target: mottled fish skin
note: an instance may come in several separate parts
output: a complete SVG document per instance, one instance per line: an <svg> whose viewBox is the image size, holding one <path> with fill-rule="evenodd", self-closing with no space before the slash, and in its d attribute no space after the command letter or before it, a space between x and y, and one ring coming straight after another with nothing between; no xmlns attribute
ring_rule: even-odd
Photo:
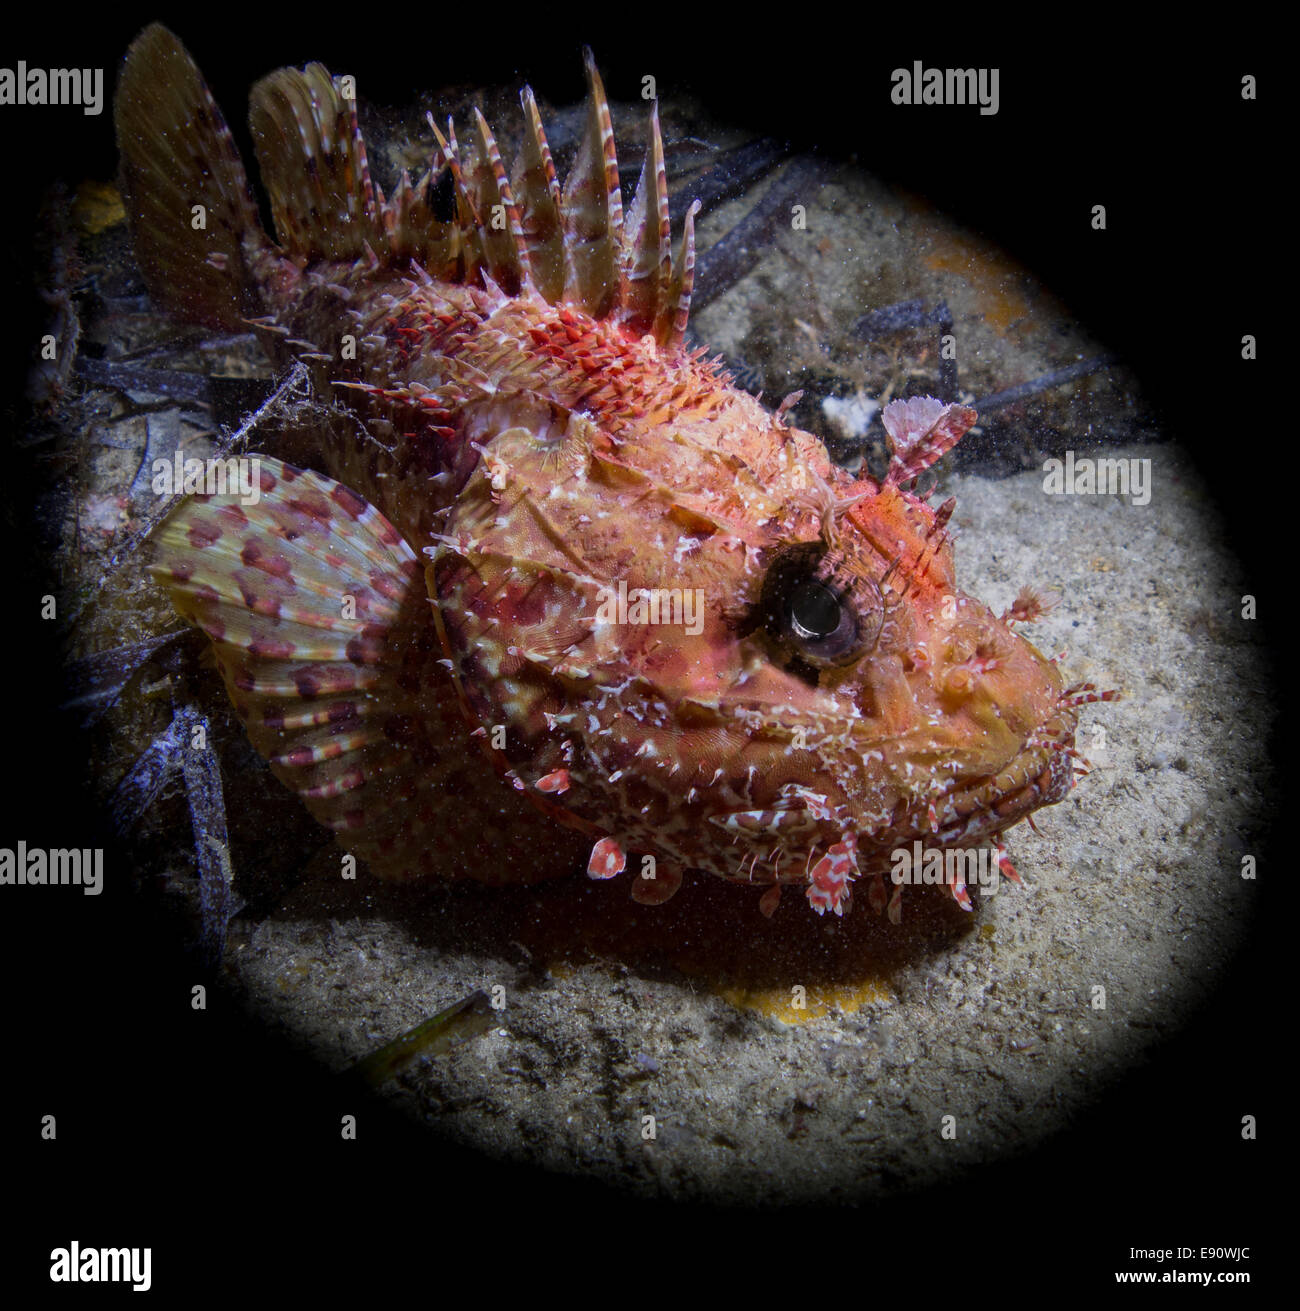
<svg viewBox="0 0 1300 1311"><path fill-rule="evenodd" d="M371 180L354 108L321 65L274 73L254 87L250 120L279 242L261 232L236 150L194 64L171 33L154 25L131 46L116 103L123 186L142 270L156 299L181 317L231 328L253 322L277 365L303 361L338 416L309 435L320 474L262 455L262 500L250 507L226 495L189 500L160 534L154 571L183 615L206 632L253 744L345 846L389 879L439 875L509 883L585 868L593 878L630 872L637 900L664 901L689 868L768 888L759 905L770 915L782 884L799 884L817 913L846 909L855 879L868 876L871 905L899 913L883 882L895 848L977 846L1071 789L1075 708L1093 689L1065 689L1056 667L1011 629L1039 609L1028 593L1001 619L957 588L946 520L909 486L976 422L973 411L921 397L885 410L893 457L886 477L853 479L831 463L821 442L731 386L717 364L682 347L694 271L693 210L674 261L658 120L635 199L625 215L605 95L590 55L587 135L561 192L531 92L522 95L527 133L511 179L481 115L467 147L437 127L433 174L451 175L457 214L435 219L429 177L384 196ZM542 851L529 843L540 809L567 827ZM669 622L643 621L651 593ZM206 229L191 225L193 205L206 207Z"/></svg>

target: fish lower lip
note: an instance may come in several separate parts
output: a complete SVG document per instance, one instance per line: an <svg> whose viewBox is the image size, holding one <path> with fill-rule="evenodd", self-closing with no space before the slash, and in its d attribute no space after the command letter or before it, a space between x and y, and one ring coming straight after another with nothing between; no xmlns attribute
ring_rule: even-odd
<svg viewBox="0 0 1300 1311"><path fill-rule="evenodd" d="M1017 821L1041 806L1052 804L1066 797L1073 784L1072 758L1068 751L1073 739L1072 732L1053 746L1035 751L1037 769L1022 755L1005 772L1021 773L1022 781L1013 787L981 796L993 780L987 779L952 798L958 819L967 820L982 810L990 819L986 832L995 832Z"/></svg>
<svg viewBox="0 0 1300 1311"><path fill-rule="evenodd" d="M1073 784L1072 758L1067 749L1073 744L1073 717L1057 714L1037 730L1051 742L1023 752L997 775L971 780L944 798L943 815L937 832L930 827L928 805L916 807L904 817L895 831L942 843L996 834L1042 806L1053 804L1068 794ZM1020 781L1002 788L995 787L998 777L1019 776ZM971 820L981 816L987 821L972 827Z"/></svg>
<svg viewBox="0 0 1300 1311"><path fill-rule="evenodd" d="M957 800L958 817L966 818L980 810L1000 822L990 828L1012 823L1040 806L1057 802L1068 792L1070 775L1068 758L1061 751L1046 759L1042 769L1031 778L1014 789L1001 793L996 800L981 804L977 795Z"/></svg>

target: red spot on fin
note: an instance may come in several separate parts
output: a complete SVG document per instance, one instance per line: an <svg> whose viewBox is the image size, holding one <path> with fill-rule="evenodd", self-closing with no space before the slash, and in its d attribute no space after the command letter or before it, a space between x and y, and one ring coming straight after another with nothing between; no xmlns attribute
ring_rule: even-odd
<svg viewBox="0 0 1300 1311"><path fill-rule="evenodd" d="M591 852L587 869L588 876L594 879L610 879L621 873L626 868L626 856L616 840L610 837L605 837L596 842Z"/></svg>
<svg viewBox="0 0 1300 1311"><path fill-rule="evenodd" d="M535 785L538 790L545 793L560 794L570 789L570 776L568 770L561 768L539 779Z"/></svg>

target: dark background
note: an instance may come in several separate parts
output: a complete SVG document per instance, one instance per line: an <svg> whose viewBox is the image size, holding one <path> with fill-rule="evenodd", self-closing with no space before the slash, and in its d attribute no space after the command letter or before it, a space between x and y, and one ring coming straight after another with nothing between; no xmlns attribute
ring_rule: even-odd
<svg viewBox="0 0 1300 1311"><path fill-rule="evenodd" d="M1110 1287L1131 1246L1250 1244L1255 1285L1263 1283L1273 1226L1262 1188L1286 1135L1275 1069L1289 1035L1265 1021L1290 1010L1284 982L1261 936L1212 1007L1047 1150L982 1172L967 1186L851 1213L746 1215L630 1202L595 1185L513 1170L449 1148L334 1083L214 1006L201 1017L187 1009L194 968L152 936L129 892L109 875L102 897L0 888L0 977L6 1057L0 1088L0 1149L9 1215L0 1225L0 1288L27 1278L46 1296L50 1248L67 1244L152 1246L155 1291L275 1289L397 1296L412 1286L430 1297L501 1294L512 1284L617 1295L640 1283L665 1302L711 1283L734 1298L752 1278L794 1280L805 1298L844 1284L865 1299L888 1287L1065 1289ZM362 78L363 92L400 105L428 86L525 81L559 105L584 94L580 45L591 43L611 97L629 99L650 72L664 97L684 89L712 104L716 115L830 154L854 151L865 166L998 240L1132 367L1172 433L1200 456L1268 622L1289 606L1290 536L1291 429L1279 311L1292 281L1275 178L1295 152L1282 138L1278 32L1169 30L1139 38L1086 8L1026 30L1008 18L960 32L930 9L889 25L871 11L792 6L732 18L640 6L605 17L594 7L356 7L329 18L311 8L118 11L74 20L55 12L6 29L0 65L104 66L106 102L128 40L151 18L166 20L197 58L249 159L243 114L250 83L274 67L316 59ZM34 579L7 576L0 846L50 833L50 845L115 847L76 781L83 766L74 727L59 715L59 655L46 626L35 620ZM9 360L21 377L30 351L31 217L48 182L114 175L111 104L96 118L73 108L0 107ZM1001 67L1001 112L892 106L889 71L919 58L928 66ZM25 489L0 472L0 510L6 534L24 534ZM1268 885L1290 872L1277 849L1260 862L1270 923L1284 915ZM360 1142L337 1142L341 1109L362 1115ZM7 431L23 422L18 381L4 392ZM1087 222L1092 204L1106 204L1110 230L1094 234ZM1242 333L1259 335L1261 361L1240 361ZM58 1143L39 1143L39 1117L58 1115ZM1261 1142L1241 1143L1240 1117L1259 1117ZM1258 75L1260 101L1240 100L1242 73Z"/></svg>

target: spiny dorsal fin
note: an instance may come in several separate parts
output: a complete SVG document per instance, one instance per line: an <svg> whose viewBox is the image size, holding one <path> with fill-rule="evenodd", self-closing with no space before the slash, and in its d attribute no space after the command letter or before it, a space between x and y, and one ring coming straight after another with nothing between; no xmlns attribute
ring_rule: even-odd
<svg viewBox="0 0 1300 1311"><path fill-rule="evenodd" d="M354 260L365 256L367 245L378 254L388 254L354 104L341 96L338 83L321 64L314 63L301 70L280 69L255 84L250 101L250 121L263 181L269 194L274 221L281 244L291 254L331 260Z"/></svg>
<svg viewBox="0 0 1300 1311"><path fill-rule="evenodd" d="M550 303L555 303L563 295L565 270L563 221L561 194L548 144L531 88L525 87L520 96L525 116L524 146L516 161L514 181L521 205L520 222L529 250L533 279L539 293Z"/></svg>
<svg viewBox="0 0 1300 1311"><path fill-rule="evenodd" d="M397 259L414 259L430 275L446 280L455 280L459 275L462 242L458 224L436 220L428 201L433 175L428 173L417 187L412 185L408 174L404 169L392 196L382 208L381 215L391 253Z"/></svg>
<svg viewBox="0 0 1300 1311"><path fill-rule="evenodd" d="M302 262L368 260L372 267L414 261L434 279L469 283L481 279L511 295L535 292L552 304L567 300L597 319L607 318L670 347L682 344L695 267L692 209L676 264L670 258L666 175L657 111L652 111L649 146L633 206L625 221L609 107L590 49L584 52L590 94L584 134L567 186L561 191L532 91L523 90L524 142L509 182L494 135L477 113L477 143L462 153L450 119L446 137L429 118L438 146L431 171L414 187L404 172L388 201L373 183L354 103L320 63L271 73L253 88L249 119L283 252ZM155 23L133 43L119 87L115 106L123 179L138 255L152 294L165 306L196 321L234 328L261 311L248 262L270 254L230 135L193 62L173 34ZM444 168L452 179L457 216L449 222L436 217L432 186ZM189 224L196 205L210 216L206 229Z"/></svg>
<svg viewBox="0 0 1300 1311"><path fill-rule="evenodd" d="M700 201L694 200L687 212L679 255L674 267L668 295L660 308L655 327L655 338L661 344L677 349L683 344L693 287L695 259L694 238L694 217L701 207Z"/></svg>
<svg viewBox="0 0 1300 1311"><path fill-rule="evenodd" d="M663 150L656 105L651 112L651 139L624 230L623 262L624 278L623 321L640 333L652 332L661 306L666 303L671 281L670 221Z"/></svg>
<svg viewBox="0 0 1300 1311"><path fill-rule="evenodd" d="M246 175L224 120L198 70L179 40L161 24L152 24L130 46L115 98L115 128L121 159L121 185L136 256L152 297L165 308L196 322L232 329L241 328L245 318L262 312L245 265L246 245L268 247L251 198ZM202 206L204 225L195 227L195 210Z"/></svg>
<svg viewBox="0 0 1300 1311"><path fill-rule="evenodd" d="M470 282L482 272L510 293L530 285L548 302L570 301L596 318L612 317L636 333L652 333L659 344L679 348L684 338L694 278L694 204L689 211L677 262L671 258L669 208L663 144L656 106L651 111L649 146L634 200L625 219L613 133L605 90L589 48L583 51L590 92L584 134L570 174L562 192L534 96L528 86L520 93L525 122L523 145L507 183L496 142L483 116L475 110L481 144L473 160L463 159L449 119L447 137L429 120L454 184L458 210L459 278ZM492 206L502 205L509 231L491 226ZM432 272L443 266L432 253L426 264Z"/></svg>
<svg viewBox="0 0 1300 1311"><path fill-rule="evenodd" d="M453 182L461 244L461 277L468 282L474 280L482 268L490 267L486 247L487 229L468 186L461 160L459 147L452 120L448 119L446 138L439 130L431 114L426 117L434 134L445 165L449 169Z"/></svg>
<svg viewBox="0 0 1300 1311"><path fill-rule="evenodd" d="M592 317L603 318L623 302L621 256L622 238L622 205L614 140L607 99L589 47L583 50L590 93L586 128L563 197L566 268L565 299L582 306Z"/></svg>
<svg viewBox="0 0 1300 1311"><path fill-rule="evenodd" d="M479 135L479 154L472 174L478 212L486 223L485 245L490 276L509 294L513 295L532 283L528 249L521 226L519 215L494 136L482 113L476 107L475 114Z"/></svg>

